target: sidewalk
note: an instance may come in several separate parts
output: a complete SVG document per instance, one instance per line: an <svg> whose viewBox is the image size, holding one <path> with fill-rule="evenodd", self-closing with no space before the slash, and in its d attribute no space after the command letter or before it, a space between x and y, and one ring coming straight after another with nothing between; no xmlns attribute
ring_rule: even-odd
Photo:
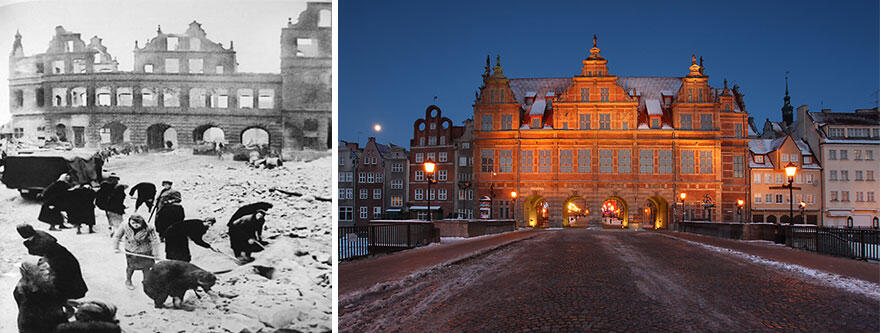
<svg viewBox="0 0 880 333"><path fill-rule="evenodd" d="M843 276L880 284L880 264L839 257L836 257L799 250L789 248L785 246L718 238L679 232L671 232L667 234L679 238L734 250L766 259L796 265Z"/></svg>
<svg viewBox="0 0 880 333"><path fill-rule="evenodd" d="M489 236L418 248L384 256L339 264L339 275L338 294L341 298L345 295L357 291L365 290L379 283L401 280L415 272L441 264L467 258L480 251L495 248L514 242L535 236L540 232L537 231L518 231Z"/></svg>

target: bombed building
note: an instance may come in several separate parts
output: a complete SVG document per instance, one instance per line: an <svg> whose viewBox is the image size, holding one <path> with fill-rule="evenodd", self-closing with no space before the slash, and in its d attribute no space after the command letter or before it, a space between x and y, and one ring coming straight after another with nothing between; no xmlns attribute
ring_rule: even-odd
<svg viewBox="0 0 880 333"><path fill-rule="evenodd" d="M155 36L143 45L134 44L134 68L130 71L119 71L117 62L97 36L84 41L79 34L58 26L46 52L28 56L24 54L21 34L16 34L10 56L10 95L11 127L15 138L34 141L49 140L67 141L78 147L97 147L128 143L153 148L188 147L205 142L223 142L227 144L267 144L274 150L287 154L299 149L328 149L331 144L331 8L329 3L309 3L295 24L291 19L281 30L281 73L238 73L234 40L227 45L211 40L201 25L194 20L182 33L166 32L159 26Z"/></svg>

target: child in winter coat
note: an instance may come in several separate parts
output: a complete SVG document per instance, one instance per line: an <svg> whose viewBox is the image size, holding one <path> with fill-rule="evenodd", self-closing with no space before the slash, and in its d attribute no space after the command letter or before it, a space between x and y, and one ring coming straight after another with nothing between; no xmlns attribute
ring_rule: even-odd
<svg viewBox="0 0 880 333"><path fill-rule="evenodd" d="M135 270L141 270L144 275L151 269L155 262L154 258L159 258L159 239L154 229L148 225L143 217L136 214L132 214L127 222L117 228L114 233L114 248L117 253L119 252L119 244L123 237L125 238L125 249L127 262L126 275L126 285L128 289L133 290L134 288L131 279Z"/></svg>

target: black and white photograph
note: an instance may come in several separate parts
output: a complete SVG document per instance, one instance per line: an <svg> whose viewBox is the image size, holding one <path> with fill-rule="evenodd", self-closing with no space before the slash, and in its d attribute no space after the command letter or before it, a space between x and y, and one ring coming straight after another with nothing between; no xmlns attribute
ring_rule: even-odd
<svg viewBox="0 0 880 333"><path fill-rule="evenodd" d="M332 100L334 6L331 2L273 1L4 1L0 1L0 123L0 311L0 332L40 333L45 332L331 332L333 324L332 193L332 148L334 140Z"/></svg>

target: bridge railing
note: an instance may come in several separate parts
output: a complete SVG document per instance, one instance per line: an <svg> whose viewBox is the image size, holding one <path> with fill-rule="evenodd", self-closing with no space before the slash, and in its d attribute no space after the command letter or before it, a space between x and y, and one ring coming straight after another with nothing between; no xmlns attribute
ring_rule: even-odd
<svg viewBox="0 0 880 333"><path fill-rule="evenodd" d="M789 247L801 249L824 254L866 260L880 260L880 230L872 229L828 228L809 226L785 226L786 243Z"/></svg>
<svg viewBox="0 0 880 333"><path fill-rule="evenodd" d="M438 238L437 231L432 223L394 223L392 224L372 224L365 226L345 226L339 227L338 251L340 261L353 260L375 254L393 252L427 245L434 241Z"/></svg>

